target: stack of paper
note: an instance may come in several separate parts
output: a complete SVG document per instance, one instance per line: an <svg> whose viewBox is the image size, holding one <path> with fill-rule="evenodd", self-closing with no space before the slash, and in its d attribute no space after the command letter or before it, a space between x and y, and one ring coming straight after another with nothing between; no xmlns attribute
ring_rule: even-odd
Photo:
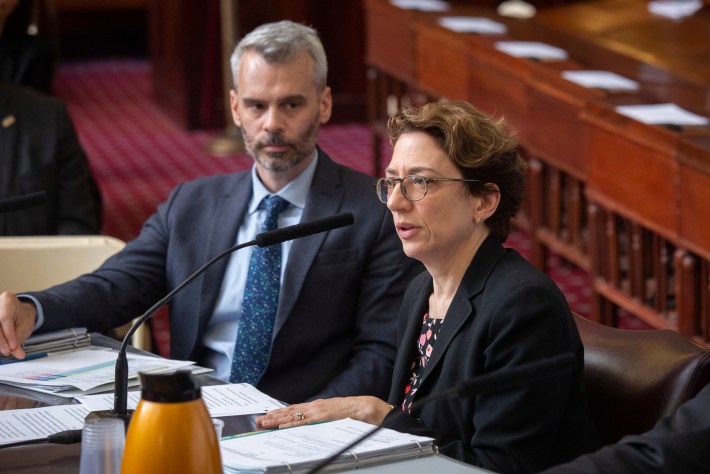
<svg viewBox="0 0 710 474"><path fill-rule="evenodd" d="M86 347L91 344L90 337L86 328L71 328L64 330L56 331L32 336L25 341L22 345L23 349L28 356L47 352L53 352ZM0 356L0 361L17 360L12 356Z"/></svg>
<svg viewBox="0 0 710 474"><path fill-rule="evenodd" d="M448 2L441 0L390 0L391 4L399 8L406 9L413 9L423 11L437 12L448 11L450 7Z"/></svg>
<svg viewBox="0 0 710 474"><path fill-rule="evenodd" d="M507 32L507 27L503 24L484 17L473 17L451 16L438 18L438 23L443 27L456 32L469 33L475 33L484 35L491 34L503 34Z"/></svg>
<svg viewBox="0 0 710 474"><path fill-rule="evenodd" d="M271 410L284 407L283 403L261 392L249 383L214 385L201 387L201 395L209 412L212 417L258 414L265 413ZM84 406L92 411L110 410L114 406L113 393L103 394L80 396L76 397ZM133 391L127 394L127 409L135 409L139 403L141 392Z"/></svg>
<svg viewBox="0 0 710 474"><path fill-rule="evenodd" d="M22 388L72 398L82 394L96 393L113 389L117 352L108 348L92 347L66 352L49 353L46 357L0 365L0 382ZM133 385L137 384L138 372L159 373L187 367L194 367L194 362L165 359L157 357L128 354L129 378Z"/></svg>
<svg viewBox="0 0 710 474"><path fill-rule="evenodd" d="M567 80L574 82L584 87L615 91L635 91L639 89L639 83L609 71L587 70L570 70L562 72L562 76Z"/></svg>
<svg viewBox="0 0 710 474"><path fill-rule="evenodd" d="M260 432L225 438L220 442L224 473L231 473L247 471L257 471L269 473L293 473L307 471L373 429L373 425L350 419L334 421L279 430ZM348 468L353 469L375 463L399 460L430 455L435 452L434 439L403 433L387 429L381 430L336 459L327 470Z"/></svg>
<svg viewBox="0 0 710 474"><path fill-rule="evenodd" d="M101 411L113 408L113 393L102 395L93 395L78 397L82 404L63 405L26 409L0 411L0 446L31 440L41 440L52 434L67 430L80 429L83 425L85 416L91 411ZM211 417L260 414L284 406L284 404L261 392L249 384L227 384L201 387L202 397ZM135 409L140 397L140 392L136 391L128 393L128 408Z"/></svg>
<svg viewBox="0 0 710 474"><path fill-rule="evenodd" d="M566 60L569 54L563 49L542 42L526 41L500 41L495 43L496 49L512 56L526 58L531 58L541 60Z"/></svg>
<svg viewBox="0 0 710 474"><path fill-rule="evenodd" d="M668 124L678 126L704 126L709 124L710 120L706 117L695 114L684 109L673 103L665 103L661 104L652 104L620 106L616 107L616 111L621 114L647 124L653 124L664 125Z"/></svg>
<svg viewBox="0 0 710 474"><path fill-rule="evenodd" d="M648 2L648 10L652 13L670 18L676 20L678 20L694 14L702 8L703 4L702 0L656 0Z"/></svg>

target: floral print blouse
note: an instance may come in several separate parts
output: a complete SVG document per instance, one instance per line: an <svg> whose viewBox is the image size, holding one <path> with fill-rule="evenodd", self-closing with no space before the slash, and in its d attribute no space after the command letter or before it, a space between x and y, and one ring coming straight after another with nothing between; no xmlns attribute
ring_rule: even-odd
<svg viewBox="0 0 710 474"><path fill-rule="evenodd" d="M402 410L411 414L411 409L415 394L421 382L421 376L433 353L438 333L443 324L444 318L431 318L428 313L424 315L421 333L417 342L418 354L411 366L412 374L409 382L404 389L404 399L402 405Z"/></svg>

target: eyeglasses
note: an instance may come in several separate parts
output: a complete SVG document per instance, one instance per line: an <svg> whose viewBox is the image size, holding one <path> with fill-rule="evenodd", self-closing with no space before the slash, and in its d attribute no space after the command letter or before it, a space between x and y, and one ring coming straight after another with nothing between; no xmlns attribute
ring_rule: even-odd
<svg viewBox="0 0 710 474"><path fill-rule="evenodd" d="M480 182L480 180L472 179L448 178L430 178L414 175L401 178L381 178L377 180L376 187L376 192L380 201L386 204L394 189L398 182L402 193L405 198L411 201L418 201L422 199L426 196L428 189L428 183L433 182Z"/></svg>

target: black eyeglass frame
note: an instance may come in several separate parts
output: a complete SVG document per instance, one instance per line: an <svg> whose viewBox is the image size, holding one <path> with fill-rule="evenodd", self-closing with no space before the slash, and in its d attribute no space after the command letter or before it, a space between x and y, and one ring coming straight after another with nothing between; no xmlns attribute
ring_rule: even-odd
<svg viewBox="0 0 710 474"><path fill-rule="evenodd" d="M387 203L387 199L383 199L382 189L390 189L394 190L396 182L399 182L401 191L404 197L408 200L414 202L422 200L428 194L428 186L430 182L481 182L481 180L476 179L454 178L432 178L415 175L411 175L400 178L387 177L385 178L379 178L376 183L375 188L378 199L385 204ZM424 190L422 196L416 200L409 197L406 190L408 188L403 184L405 180L409 180L415 186L413 179L422 180L424 183ZM389 195L389 190L387 194Z"/></svg>

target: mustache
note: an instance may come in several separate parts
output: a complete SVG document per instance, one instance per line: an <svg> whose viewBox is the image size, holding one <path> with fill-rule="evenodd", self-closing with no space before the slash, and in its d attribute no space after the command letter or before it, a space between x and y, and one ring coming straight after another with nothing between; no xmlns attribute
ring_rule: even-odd
<svg viewBox="0 0 710 474"><path fill-rule="evenodd" d="M280 133L269 133L266 139L261 141L256 144L257 149L261 149L268 146L282 146L286 145L291 146L291 143Z"/></svg>

